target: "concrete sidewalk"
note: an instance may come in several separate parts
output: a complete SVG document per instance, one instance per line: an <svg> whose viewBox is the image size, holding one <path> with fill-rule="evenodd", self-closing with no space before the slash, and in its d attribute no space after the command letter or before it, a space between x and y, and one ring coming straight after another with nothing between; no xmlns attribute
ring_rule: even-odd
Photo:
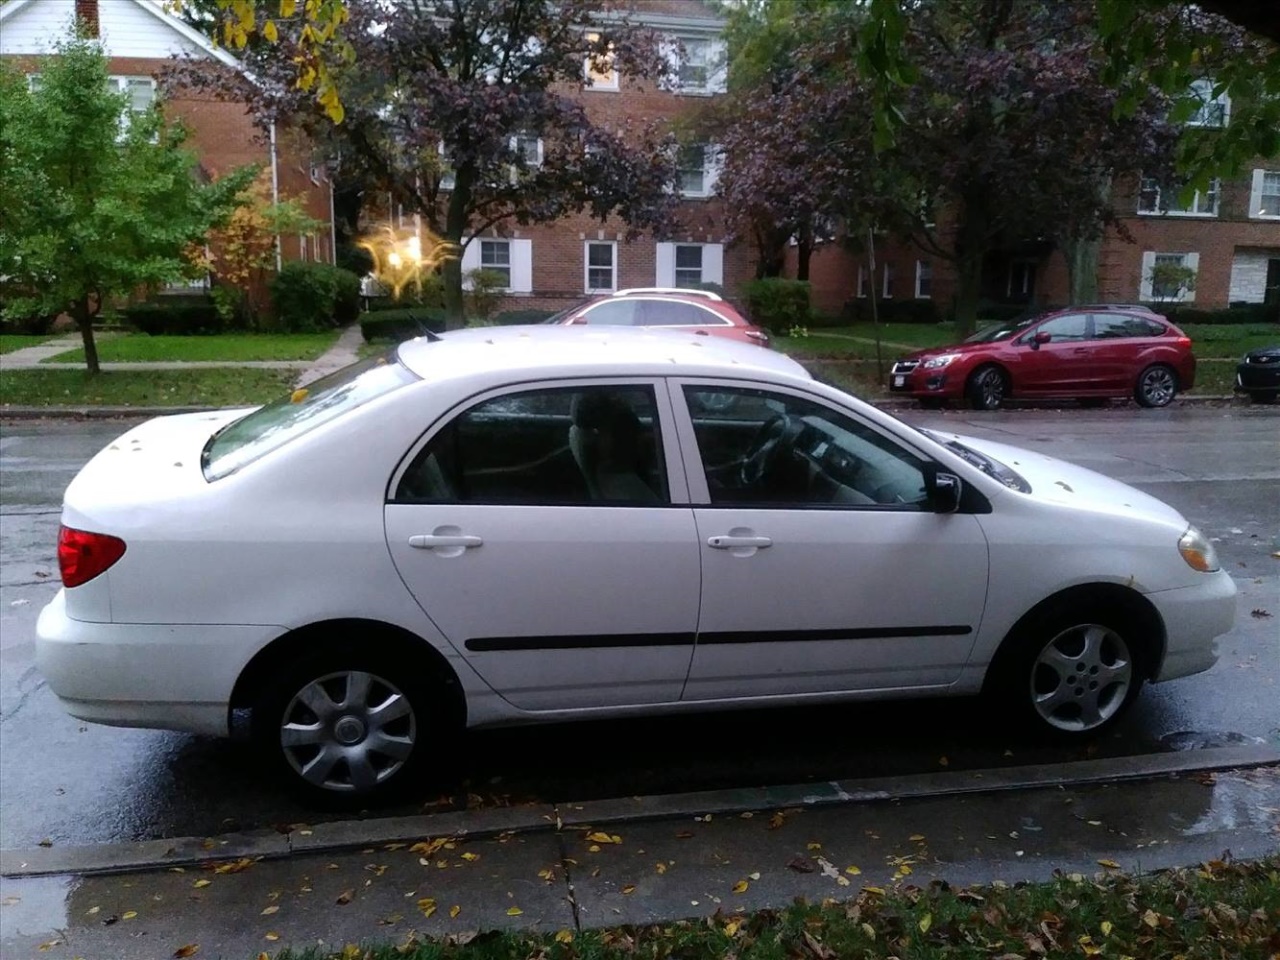
<svg viewBox="0 0 1280 960"><path fill-rule="evenodd" d="M608 813L640 808L645 798L476 812L436 821L441 830L389 839L386 821L349 822L335 831L294 824L277 842L299 848L294 855L277 859L249 855L230 838L209 838L202 863L94 876L59 875L0 880L0 956L157 958L199 943L201 956L248 957L286 947L340 949L346 943L507 928L553 931L672 920L787 906L797 896L812 900L849 898L864 887L924 886L936 878L957 885L1046 880L1057 870L1091 876L1115 865L1133 873L1189 865L1230 853L1239 860L1271 855L1280 849L1280 766L1167 775L1141 782L1070 784L1015 790L973 791L900 800L868 793L826 806L806 805L799 794L775 807L709 800L705 810L668 797L664 815L641 820ZM327 847L345 829L344 850Z"/></svg>

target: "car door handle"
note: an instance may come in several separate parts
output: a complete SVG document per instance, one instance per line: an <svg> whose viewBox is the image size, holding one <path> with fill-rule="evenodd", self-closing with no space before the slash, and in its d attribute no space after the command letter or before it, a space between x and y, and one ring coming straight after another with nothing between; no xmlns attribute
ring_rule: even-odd
<svg viewBox="0 0 1280 960"><path fill-rule="evenodd" d="M761 536L744 536L721 535L708 538L707 542L710 547L717 549L754 548L766 548L772 545L772 538Z"/></svg>
<svg viewBox="0 0 1280 960"><path fill-rule="evenodd" d="M414 535L409 538L408 542L411 547L421 549L448 548L472 548L481 546L483 542L482 537L471 535Z"/></svg>

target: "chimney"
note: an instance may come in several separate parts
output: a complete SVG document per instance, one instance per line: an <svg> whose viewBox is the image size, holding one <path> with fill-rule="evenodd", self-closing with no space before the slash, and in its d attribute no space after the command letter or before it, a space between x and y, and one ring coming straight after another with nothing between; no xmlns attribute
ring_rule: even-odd
<svg viewBox="0 0 1280 960"><path fill-rule="evenodd" d="M96 39L100 36L99 13L99 0L75 0L75 15L83 36Z"/></svg>

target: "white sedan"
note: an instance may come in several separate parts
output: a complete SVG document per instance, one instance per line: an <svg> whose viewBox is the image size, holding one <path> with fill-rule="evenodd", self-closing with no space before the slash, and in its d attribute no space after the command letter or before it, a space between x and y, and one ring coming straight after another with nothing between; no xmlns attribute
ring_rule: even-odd
<svg viewBox="0 0 1280 960"><path fill-rule="evenodd" d="M1232 628L1236 589L1206 540L1175 510L1143 493L1076 466L1011 447L916 429L811 377L783 354L671 332L541 327L471 330L411 341L259 409L157 418L126 433L93 458L66 490L58 552L64 587L39 618L38 665L68 712L90 722L252 737L293 784L316 800L366 802L414 783L464 726L821 701L992 693L1006 700L1010 723L1067 739L1094 736L1117 720L1143 685L1207 670L1217 659L1215 638Z"/></svg>

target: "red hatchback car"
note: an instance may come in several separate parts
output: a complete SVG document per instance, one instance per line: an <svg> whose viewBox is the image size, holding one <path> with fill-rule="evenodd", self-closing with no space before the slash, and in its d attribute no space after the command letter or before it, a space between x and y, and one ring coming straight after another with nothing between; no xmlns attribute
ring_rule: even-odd
<svg viewBox="0 0 1280 960"><path fill-rule="evenodd" d="M925 403L965 399L976 409L992 410L1008 399L1100 399L1132 396L1143 407L1163 407L1179 392L1194 386L1195 364L1190 338L1164 318L1143 307L1107 304L1071 307L988 327L956 345L917 351L898 360L891 369L890 392L912 396Z"/></svg>
<svg viewBox="0 0 1280 960"><path fill-rule="evenodd" d="M733 307L715 292L690 289L653 287L626 289L573 306L549 318L545 323L567 325L644 326L677 328L700 335L714 335L764 346L769 344L768 334L742 317Z"/></svg>

